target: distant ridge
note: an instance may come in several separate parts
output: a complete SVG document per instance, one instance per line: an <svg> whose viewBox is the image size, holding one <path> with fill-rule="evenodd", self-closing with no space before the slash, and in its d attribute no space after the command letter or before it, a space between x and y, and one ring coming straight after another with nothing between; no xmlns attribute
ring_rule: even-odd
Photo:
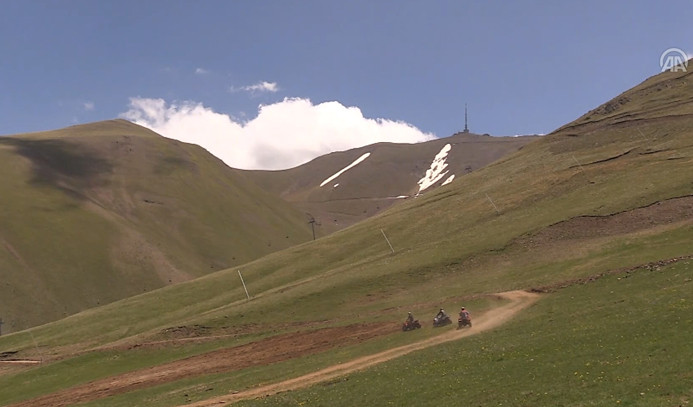
<svg viewBox="0 0 693 407"><path fill-rule="evenodd" d="M320 234L324 235L349 226L381 212L395 203L430 191L519 150L525 145L536 140L538 136L508 137L496 137L465 132L460 132L448 137L415 144L379 143L346 151L326 154L296 168L280 171L248 171L248 177L262 187L294 204L320 222ZM367 158L337 177L328 186L323 183L367 154ZM435 160L438 154L442 154L436 165Z"/></svg>

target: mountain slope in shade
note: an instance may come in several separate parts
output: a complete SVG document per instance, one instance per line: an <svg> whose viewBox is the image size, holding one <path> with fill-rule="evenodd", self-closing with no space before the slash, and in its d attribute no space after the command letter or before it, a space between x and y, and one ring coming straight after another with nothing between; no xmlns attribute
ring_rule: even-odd
<svg viewBox="0 0 693 407"><path fill-rule="evenodd" d="M449 137L416 144L380 143L346 151L327 154L298 167L281 171L248 171L248 176L260 186L294 204L317 222L316 232L318 236L327 234L351 225L374 215L400 201L413 198L448 183L520 149L526 144L536 140L538 136L508 137L494 137L469 133L458 133Z"/></svg>
<svg viewBox="0 0 693 407"><path fill-rule="evenodd" d="M310 239L310 230L304 215L280 199L257 188L239 172L229 168L200 147L164 138L146 129L123 120L114 120L46 132L0 137L0 255L0 274L3 284L0 300L1 317L9 323L4 328L6 332L50 321L88 308L237 265Z"/></svg>

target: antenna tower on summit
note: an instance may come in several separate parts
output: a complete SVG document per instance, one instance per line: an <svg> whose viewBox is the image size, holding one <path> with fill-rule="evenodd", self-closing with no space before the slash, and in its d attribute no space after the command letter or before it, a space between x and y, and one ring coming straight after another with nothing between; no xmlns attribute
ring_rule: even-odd
<svg viewBox="0 0 693 407"><path fill-rule="evenodd" d="M465 133L469 133L468 124L468 123L467 104L465 102L465 126L463 132Z"/></svg>

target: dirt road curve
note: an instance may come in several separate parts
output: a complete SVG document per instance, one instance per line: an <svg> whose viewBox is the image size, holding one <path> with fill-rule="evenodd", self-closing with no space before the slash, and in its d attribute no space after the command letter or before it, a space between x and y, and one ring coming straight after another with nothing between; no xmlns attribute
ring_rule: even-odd
<svg viewBox="0 0 693 407"><path fill-rule="evenodd" d="M534 303L538 298L538 294L521 291L513 291L497 294L498 297L510 300L509 304L493 309L474 319L474 325L471 329L457 330L450 330L438 336L412 344L399 347L336 365L302 376L276 383L266 385L244 391L191 404L185 405L185 407L210 407L230 404L236 401L255 398L303 388L360 370L405 355L411 352L479 333L496 327L507 321L520 311Z"/></svg>
<svg viewBox="0 0 693 407"><path fill-rule="evenodd" d="M370 323L289 333L234 347L222 349L143 369L92 381L15 404L10 407L61 407L92 401L201 375L229 372L259 365L267 365L290 359L326 351L336 347L357 344L381 336L391 334L400 327L397 323L390 324ZM507 304L491 310L475 318L473 328L462 330L447 329L435 337L340 364L309 374L281 382L261 386L241 392L207 400L190 406L217 406L240 400L269 395L305 387L375 365L423 348L454 340L496 327L536 300L538 295L520 291L497 294L497 298L511 300Z"/></svg>

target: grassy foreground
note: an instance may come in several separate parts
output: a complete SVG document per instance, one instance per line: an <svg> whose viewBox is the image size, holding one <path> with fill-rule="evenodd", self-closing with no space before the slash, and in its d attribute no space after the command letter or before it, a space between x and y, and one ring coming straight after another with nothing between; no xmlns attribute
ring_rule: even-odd
<svg viewBox="0 0 693 407"><path fill-rule="evenodd" d="M238 406L297 406L411 405L424 406L457 405L480 406L687 406L693 398L693 370L691 366L693 323L693 261L687 260L670 266L605 276L595 282L579 284L548 294L521 317L494 331L419 352L328 384L258 400L240 402Z"/></svg>
<svg viewBox="0 0 693 407"><path fill-rule="evenodd" d="M592 281L576 283L542 295L542 299L514 320L495 330L417 352L363 371L305 389L259 399L238 402L237 406L301 406L406 405L429 406L452 405L493 406L686 406L693 398L693 373L689 357L693 352L690 336L693 331L693 260L684 260L668 265L647 267L605 275ZM217 374L194 378L78 405L83 407L174 406L223 394L258 383L283 380L369 352L376 352L410 340L418 340L431 335L431 330L420 330L410 335L397 335L360 348L351 347L270 366L249 368L232 374Z"/></svg>

